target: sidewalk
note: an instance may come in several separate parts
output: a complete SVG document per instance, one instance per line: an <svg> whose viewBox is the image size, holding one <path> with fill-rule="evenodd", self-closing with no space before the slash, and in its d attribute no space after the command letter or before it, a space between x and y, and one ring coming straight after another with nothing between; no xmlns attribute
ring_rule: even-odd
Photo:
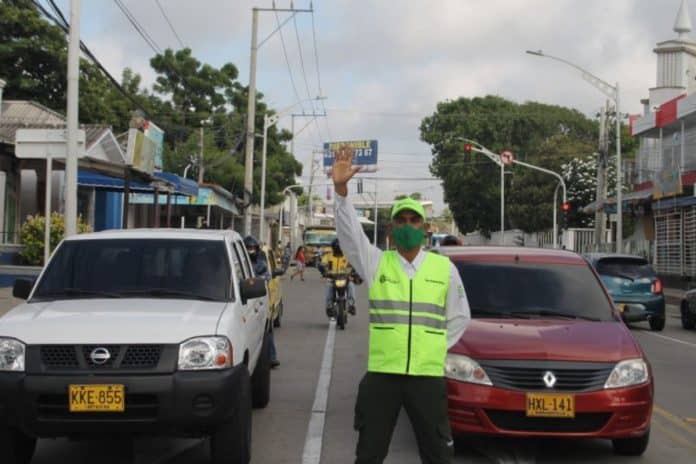
<svg viewBox="0 0 696 464"><path fill-rule="evenodd" d="M681 289L668 288L664 288L663 291L665 299L667 305L671 305L680 306L683 297L685 293L685 290Z"/></svg>

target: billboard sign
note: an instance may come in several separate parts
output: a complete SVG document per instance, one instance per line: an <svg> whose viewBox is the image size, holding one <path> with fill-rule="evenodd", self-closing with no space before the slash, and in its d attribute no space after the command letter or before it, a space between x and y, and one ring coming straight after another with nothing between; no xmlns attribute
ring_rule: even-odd
<svg viewBox="0 0 696 464"><path fill-rule="evenodd" d="M126 156L128 164L135 169L151 175L154 171L162 171L162 165L164 132L152 122L148 121L143 121L142 125L138 128L129 128L128 147Z"/></svg>
<svg viewBox="0 0 696 464"><path fill-rule="evenodd" d="M324 144L324 154L323 163L324 171L329 173L332 168L335 154L339 147L346 144L353 148L353 165L362 167L362 172L376 172L378 160L378 144L377 140L362 140L358 141L330 142Z"/></svg>

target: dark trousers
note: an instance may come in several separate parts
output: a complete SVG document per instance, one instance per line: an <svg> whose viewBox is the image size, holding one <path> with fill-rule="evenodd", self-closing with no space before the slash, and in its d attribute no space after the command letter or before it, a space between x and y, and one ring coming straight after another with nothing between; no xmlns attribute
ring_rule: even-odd
<svg viewBox="0 0 696 464"><path fill-rule="evenodd" d="M439 377L428 377L386 374L367 372L360 383L356 406L354 427L359 433L355 464L381 464L387 456L392 434L400 411L403 406L411 422L417 441L420 457L423 464L450 464L453 456L453 444L447 412L447 394L445 378Z"/></svg>

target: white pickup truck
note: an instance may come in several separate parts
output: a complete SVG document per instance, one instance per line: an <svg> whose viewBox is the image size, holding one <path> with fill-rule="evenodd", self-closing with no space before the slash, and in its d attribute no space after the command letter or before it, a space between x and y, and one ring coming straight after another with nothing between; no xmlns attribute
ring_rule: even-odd
<svg viewBox="0 0 696 464"><path fill-rule="evenodd" d="M0 442L3 464L30 463L38 438L67 436L76 438L107 437L116 435L159 434L178 436L209 436L213 463L248 463L251 456L251 407L266 407L270 396L269 320L266 284L263 279L256 279L240 235L232 231L164 230L149 229L102 232L75 236L62 241L36 282L17 280L13 295L28 300L0 318Z"/></svg>

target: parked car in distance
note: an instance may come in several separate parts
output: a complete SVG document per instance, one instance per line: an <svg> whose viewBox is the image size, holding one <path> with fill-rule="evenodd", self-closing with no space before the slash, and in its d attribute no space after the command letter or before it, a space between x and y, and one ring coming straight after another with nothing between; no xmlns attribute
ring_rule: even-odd
<svg viewBox="0 0 696 464"><path fill-rule="evenodd" d="M255 278L242 238L234 231L150 229L100 232L69 237L60 244L34 286L29 281L16 281L13 296L28 300L0 318L0 435L4 437L3 464L24 464L30 461L38 438L72 437L101 438L125 435L209 436L212 463L250 462L252 407L266 407L270 396L269 320L266 281Z"/></svg>
<svg viewBox="0 0 696 464"><path fill-rule="evenodd" d="M651 369L643 351L621 319L599 278L587 261L575 253L564 251L506 247L440 247L439 252L452 260L461 275L470 305L472 318L463 337L449 350L446 361L450 423L455 435L468 434L526 437L598 438L611 439L615 453L625 455L641 455L648 447L654 390Z"/></svg>
<svg viewBox="0 0 696 464"><path fill-rule="evenodd" d="M648 321L650 328L654 331L663 331L665 324L665 300L662 281L658 278L653 268L645 258L637 256L614 254L589 254L585 256L596 270L620 312L624 321L629 322L635 322Z"/></svg>
<svg viewBox="0 0 696 464"><path fill-rule="evenodd" d="M685 292L680 304L680 309L681 323L683 328L689 330L696 328L696 288L693 288Z"/></svg>
<svg viewBox="0 0 696 464"><path fill-rule="evenodd" d="M285 274L277 252L264 245L263 250L267 258L271 279L268 284L269 290L269 304L270 318L273 322L273 326L277 328L281 327L281 321L284 309L281 277Z"/></svg>

